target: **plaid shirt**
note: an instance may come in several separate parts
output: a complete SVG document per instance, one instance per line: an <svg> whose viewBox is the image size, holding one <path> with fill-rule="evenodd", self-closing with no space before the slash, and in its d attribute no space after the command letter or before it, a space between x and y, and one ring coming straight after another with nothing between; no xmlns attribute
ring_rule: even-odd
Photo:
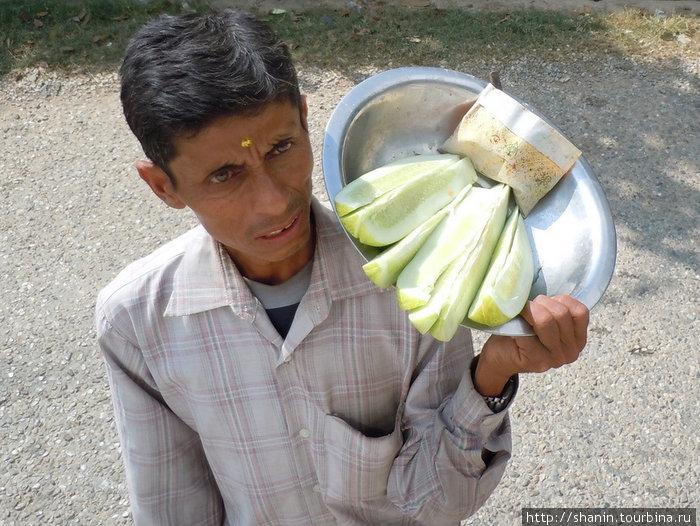
<svg viewBox="0 0 700 526"><path fill-rule="evenodd" d="M99 294L96 317L99 345L106 362L135 523L140 526L203 525L455 525L482 505L500 480L511 450L507 413L493 414L473 387L468 367L472 357L471 334L462 328L448 345L414 331L405 313L397 309L394 291L377 289L363 274L361 257L347 239L330 210L313 201L317 235L311 282L285 340L275 331L259 301L250 292L224 249L199 226L129 267ZM482 448L496 452L487 467L482 459Z"/></svg>

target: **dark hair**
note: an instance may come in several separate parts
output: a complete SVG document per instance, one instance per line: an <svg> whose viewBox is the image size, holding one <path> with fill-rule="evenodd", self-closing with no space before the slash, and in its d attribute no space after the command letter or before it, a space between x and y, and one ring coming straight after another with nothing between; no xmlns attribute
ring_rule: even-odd
<svg viewBox="0 0 700 526"><path fill-rule="evenodd" d="M230 10L219 13L178 15L162 15L140 29L128 44L120 69L122 106L128 124L140 143L147 157L172 177L167 165L176 155L174 141L177 137L195 135L218 117L237 114L253 114L269 103L287 100L300 108L300 95L296 73L288 48L265 22L248 13Z"/></svg>

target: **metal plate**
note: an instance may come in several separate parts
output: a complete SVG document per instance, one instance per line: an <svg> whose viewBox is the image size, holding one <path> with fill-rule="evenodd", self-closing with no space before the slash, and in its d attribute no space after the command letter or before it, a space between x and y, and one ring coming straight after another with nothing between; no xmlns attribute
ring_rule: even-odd
<svg viewBox="0 0 700 526"><path fill-rule="evenodd" d="M390 70L371 77L354 87L342 100L332 114L326 129L323 146L322 163L327 193L334 207L334 197L346 184L370 170L393 160L413 154L437 153L440 146L454 131L466 109L465 102L475 98L487 83L468 74L438 68L411 67ZM538 204L524 221L534 247L537 276L530 296L569 294L591 308L599 301L611 280L616 258L616 234L608 202L588 162L581 156L572 169ZM497 327L485 327L465 319L463 325L495 334L508 335L532 335L531 327L519 317L510 321ZM381 250L363 244L348 234L349 238L367 261ZM537 110L519 100L540 117Z"/></svg>

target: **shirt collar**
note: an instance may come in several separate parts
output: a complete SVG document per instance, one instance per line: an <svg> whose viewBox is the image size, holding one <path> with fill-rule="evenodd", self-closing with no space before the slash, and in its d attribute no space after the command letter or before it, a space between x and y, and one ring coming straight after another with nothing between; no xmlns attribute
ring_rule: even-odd
<svg viewBox="0 0 700 526"><path fill-rule="evenodd" d="M173 290L164 313L165 316L184 316L231 305L240 314L252 312L255 300L222 245L209 235L201 225L196 228L196 235L190 238L185 248L181 262L173 277Z"/></svg>
<svg viewBox="0 0 700 526"><path fill-rule="evenodd" d="M164 313L165 316L184 316L228 306L238 315L244 318L253 316L258 306L258 302L249 289L224 247L210 236L203 227L199 226L185 247L181 263L173 277L173 291ZM376 288L364 275L361 267L364 261L349 241L332 210L313 198L311 203L316 232L316 245L310 285L307 294L313 296L317 302L324 297L327 306L333 301L367 293Z"/></svg>
<svg viewBox="0 0 700 526"><path fill-rule="evenodd" d="M360 254L350 241L334 213L329 207L315 200L311 203L316 225L317 241L314 265L318 280L312 272L312 285L316 283L325 288L330 300L338 300L366 294L372 291L380 290L365 276L362 266L365 262Z"/></svg>

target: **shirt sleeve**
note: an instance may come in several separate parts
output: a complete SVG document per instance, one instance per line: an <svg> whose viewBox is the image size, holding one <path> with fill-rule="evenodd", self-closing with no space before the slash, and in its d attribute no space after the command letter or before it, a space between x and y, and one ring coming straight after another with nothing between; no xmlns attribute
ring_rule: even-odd
<svg viewBox="0 0 700 526"><path fill-rule="evenodd" d="M511 437L507 411L493 413L473 385L469 366L472 358L470 333L466 329L460 331L455 339L445 344L426 337L421 344L426 349L424 363L419 367L407 397L402 421L404 444L392 467L387 490L389 499L405 514L424 524L439 525L455 525L481 507L500 481L511 454Z"/></svg>
<svg viewBox="0 0 700 526"><path fill-rule="evenodd" d="M113 328L103 314L98 311L96 319L99 347L105 360L115 413L116 424L122 448L133 519L136 526L190 526L194 524L206 526L221 526L223 519L222 500L204 455L199 436L171 411L161 397L139 348Z"/></svg>

